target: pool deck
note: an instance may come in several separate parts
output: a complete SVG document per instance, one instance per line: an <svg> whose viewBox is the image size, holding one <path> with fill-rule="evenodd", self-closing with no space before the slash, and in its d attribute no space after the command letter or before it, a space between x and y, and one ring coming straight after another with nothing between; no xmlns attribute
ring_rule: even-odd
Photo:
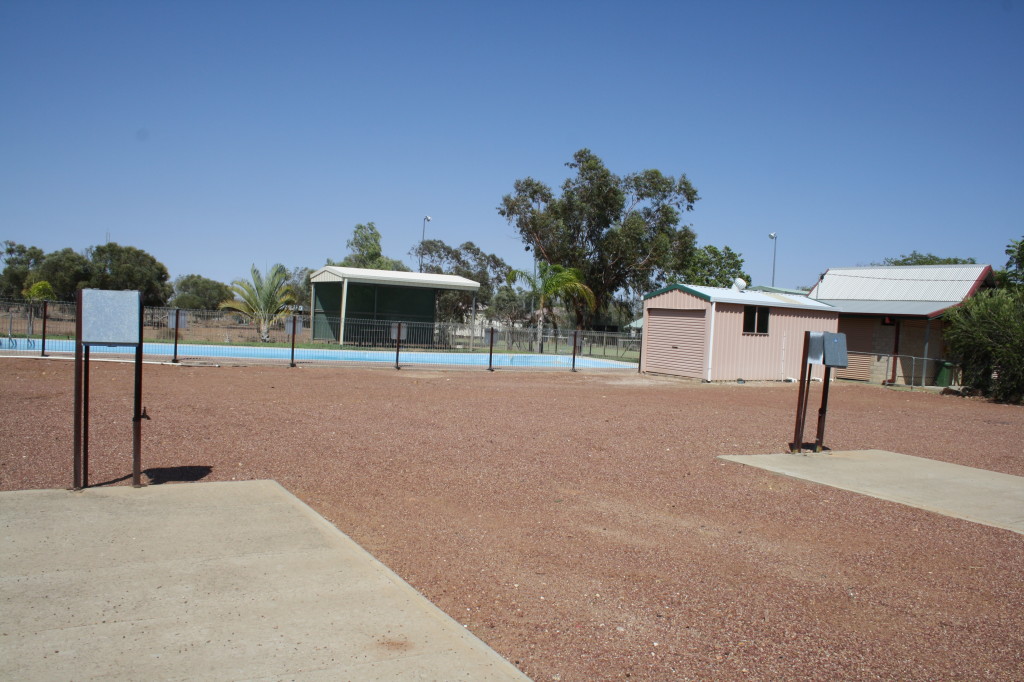
<svg viewBox="0 0 1024 682"><path fill-rule="evenodd" d="M37 490L0 493L0 679L275 680L394 680L524 680L528 678L319 515L272 480L153 485L138 489L124 486L88 489L84 491Z"/></svg>

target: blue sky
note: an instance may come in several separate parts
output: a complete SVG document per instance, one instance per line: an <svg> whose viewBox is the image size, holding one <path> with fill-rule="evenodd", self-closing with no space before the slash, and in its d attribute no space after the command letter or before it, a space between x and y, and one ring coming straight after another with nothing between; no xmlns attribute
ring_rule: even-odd
<svg viewBox="0 0 1024 682"><path fill-rule="evenodd" d="M771 2L274 2L210 0L190 2L0 0L0 237L50 250L69 246L78 250L110 240L144 249L167 265L173 277L193 272L225 282L247 276L250 264L320 267L326 258L341 259L355 223L376 222L386 254L416 266L408 253L420 238L423 215L430 214L427 235L455 245L468 240L524 269L530 262L514 232L495 210L516 179L530 175L557 188L570 172L564 165L578 148L588 147L619 175L647 168L688 176L703 197L687 217L702 244L728 245L742 253L755 284L771 281L773 231L779 233L776 285L811 285L827 267L862 265L916 250L1004 265L1006 243L1024 233L1024 2L1006 0Z"/></svg>

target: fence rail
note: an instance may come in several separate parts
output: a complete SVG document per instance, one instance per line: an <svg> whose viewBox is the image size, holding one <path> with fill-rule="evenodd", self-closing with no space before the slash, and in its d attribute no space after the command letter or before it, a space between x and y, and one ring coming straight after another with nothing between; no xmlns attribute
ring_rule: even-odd
<svg viewBox="0 0 1024 682"><path fill-rule="evenodd" d="M143 314L143 351L145 360L200 363L330 365L342 362L352 364L554 369L637 369L640 351L640 334L566 330L550 328L521 327L484 321L474 324L405 322L316 316L316 328L312 328L309 313L296 313L276 320L264 328L231 311L181 310L176 321L174 309L146 307ZM74 354L75 304L60 302L0 301L0 355ZM127 356L135 351L122 348L92 347L93 356ZM293 318L298 322L293 335L289 325Z"/></svg>

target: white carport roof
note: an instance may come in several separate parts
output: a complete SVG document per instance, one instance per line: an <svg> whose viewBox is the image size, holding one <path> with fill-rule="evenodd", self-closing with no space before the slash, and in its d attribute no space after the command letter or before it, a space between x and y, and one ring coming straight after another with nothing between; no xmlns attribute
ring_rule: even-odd
<svg viewBox="0 0 1024 682"><path fill-rule="evenodd" d="M460 276L428 273L419 273L333 266L325 266L313 273L310 278L312 283L341 282L373 284L438 289L458 290L475 292L481 287L479 283Z"/></svg>

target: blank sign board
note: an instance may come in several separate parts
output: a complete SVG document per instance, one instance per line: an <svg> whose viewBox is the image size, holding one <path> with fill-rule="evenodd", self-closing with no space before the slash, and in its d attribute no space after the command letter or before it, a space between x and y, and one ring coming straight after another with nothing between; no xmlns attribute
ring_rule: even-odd
<svg viewBox="0 0 1024 682"><path fill-rule="evenodd" d="M84 288L81 292L82 298L82 333L81 342L86 345L135 346L141 344L141 300L139 291L110 291Z"/></svg>

